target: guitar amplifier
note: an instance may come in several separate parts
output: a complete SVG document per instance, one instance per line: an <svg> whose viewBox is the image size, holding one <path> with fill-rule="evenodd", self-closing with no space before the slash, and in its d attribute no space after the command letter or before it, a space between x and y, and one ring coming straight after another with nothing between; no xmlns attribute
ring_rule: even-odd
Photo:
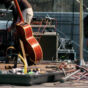
<svg viewBox="0 0 88 88"><path fill-rule="evenodd" d="M40 44L43 51L43 60L45 60L52 61L50 60L55 61L58 57L58 53L57 51L58 47L57 49L58 45L58 41L56 40L58 40L58 36L56 32L48 32L42 33L34 32L34 35L36 39L37 39Z"/></svg>

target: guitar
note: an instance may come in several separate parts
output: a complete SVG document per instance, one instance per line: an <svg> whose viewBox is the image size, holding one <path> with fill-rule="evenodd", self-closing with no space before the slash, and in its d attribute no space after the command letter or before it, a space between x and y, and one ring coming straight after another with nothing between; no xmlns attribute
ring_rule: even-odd
<svg viewBox="0 0 88 88"><path fill-rule="evenodd" d="M19 5L17 0L14 0L14 2L18 11L20 18L20 22L17 23L16 26L17 33L22 41L23 41L23 44L25 49L26 57L28 62L28 66L29 65L39 62L43 57L43 53L41 47L38 42L35 38L32 33L32 29L30 25L24 22L24 21L21 10L20 9Z"/></svg>

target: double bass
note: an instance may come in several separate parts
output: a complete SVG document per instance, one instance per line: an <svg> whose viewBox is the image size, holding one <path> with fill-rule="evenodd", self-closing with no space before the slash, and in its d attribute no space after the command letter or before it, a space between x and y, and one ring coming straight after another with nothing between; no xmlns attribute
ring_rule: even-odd
<svg viewBox="0 0 88 88"><path fill-rule="evenodd" d="M43 58L43 54L42 49L40 45L33 35L32 33L32 29L30 25L26 23L25 23L23 18L22 13L17 0L14 0L15 5L18 11L20 19L20 22L17 23L16 26L17 33L22 41L23 41L24 48L26 56L28 63L27 61L28 65L33 64L38 62Z"/></svg>

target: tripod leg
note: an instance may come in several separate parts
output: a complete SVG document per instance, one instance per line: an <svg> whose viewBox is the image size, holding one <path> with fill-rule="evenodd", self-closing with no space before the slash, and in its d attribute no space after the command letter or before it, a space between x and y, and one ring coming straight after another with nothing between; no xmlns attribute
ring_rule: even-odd
<svg viewBox="0 0 88 88"><path fill-rule="evenodd" d="M78 73L79 71L80 73L80 69L76 71L67 76L62 79L61 78L61 82L63 82L67 80L72 76Z"/></svg>

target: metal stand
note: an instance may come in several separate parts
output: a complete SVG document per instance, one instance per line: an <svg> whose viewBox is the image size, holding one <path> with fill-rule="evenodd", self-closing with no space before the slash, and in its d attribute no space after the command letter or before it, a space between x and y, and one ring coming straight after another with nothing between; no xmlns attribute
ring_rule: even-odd
<svg viewBox="0 0 88 88"><path fill-rule="evenodd" d="M80 65L85 65L85 64L83 57L83 33L84 35L83 30L83 0L80 0Z"/></svg>
<svg viewBox="0 0 88 88"><path fill-rule="evenodd" d="M61 78L61 82L64 82L68 80L71 76L75 75L80 72L82 72L82 74L78 76L80 77L76 80L79 80L86 76L88 76L88 69L87 68L83 66L79 66L77 65L78 70L75 71L69 75L68 75L62 79Z"/></svg>

